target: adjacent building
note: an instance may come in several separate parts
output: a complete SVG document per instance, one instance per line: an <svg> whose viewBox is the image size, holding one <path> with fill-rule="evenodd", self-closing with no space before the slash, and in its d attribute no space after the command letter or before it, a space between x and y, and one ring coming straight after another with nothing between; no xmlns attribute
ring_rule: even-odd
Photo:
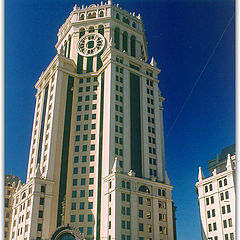
<svg viewBox="0 0 240 240"><path fill-rule="evenodd" d="M149 61L143 23L140 14L130 13L109 2L78 7L76 4L69 16L59 30L56 46L57 54L36 83L36 102L26 184L18 188L14 196L13 212L10 239L17 240L63 239L154 240L173 240L175 235L175 209L171 195L172 189L165 168L163 122L163 98L158 86L158 76L160 71L153 57Z"/></svg>
<svg viewBox="0 0 240 240"><path fill-rule="evenodd" d="M235 240L235 197L236 193L235 182L236 157L235 150L235 145L232 145L224 149L223 149L220 155L208 162L208 169L210 172L211 176L205 179L200 166L199 168L198 183L197 181L196 186L198 197L201 222L202 238L204 240Z"/></svg>
<svg viewBox="0 0 240 240"><path fill-rule="evenodd" d="M4 239L7 240L9 239L10 230L11 226L12 213L13 199L13 195L19 183L20 185L21 183L18 176L10 175L5 175L4 190Z"/></svg>

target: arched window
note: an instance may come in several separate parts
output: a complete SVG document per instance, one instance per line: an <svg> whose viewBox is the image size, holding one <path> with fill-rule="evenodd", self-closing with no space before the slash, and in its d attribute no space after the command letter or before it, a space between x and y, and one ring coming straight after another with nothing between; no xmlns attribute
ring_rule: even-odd
<svg viewBox="0 0 240 240"><path fill-rule="evenodd" d="M96 12L93 12L88 14L88 19L91 19L96 18Z"/></svg>
<svg viewBox="0 0 240 240"><path fill-rule="evenodd" d="M131 36L131 45L130 43L131 47L131 56L136 57L136 38L133 34L133 36Z"/></svg>
<svg viewBox="0 0 240 240"><path fill-rule="evenodd" d="M224 186L228 185L227 184L227 179L225 177L224 182Z"/></svg>
<svg viewBox="0 0 240 240"><path fill-rule="evenodd" d="M22 196L22 200L23 199L26 197L26 193L24 192Z"/></svg>
<svg viewBox="0 0 240 240"><path fill-rule="evenodd" d="M89 28L88 32L91 33L95 31L93 26L89 27Z"/></svg>
<svg viewBox="0 0 240 240"><path fill-rule="evenodd" d="M64 233L64 234L60 236L59 240L75 240L75 238L72 234L68 233Z"/></svg>
<svg viewBox="0 0 240 240"><path fill-rule="evenodd" d="M139 191L141 192L150 193L150 191L148 187L144 185L143 185L139 187Z"/></svg>
<svg viewBox="0 0 240 240"><path fill-rule="evenodd" d="M134 21L132 24L133 29L134 28L136 28L136 23Z"/></svg>
<svg viewBox="0 0 240 240"><path fill-rule="evenodd" d="M101 11L100 10L99 17L104 17L104 13L105 12Z"/></svg>
<svg viewBox="0 0 240 240"><path fill-rule="evenodd" d="M213 189L212 184L209 185L209 190L212 191Z"/></svg>
<svg viewBox="0 0 240 240"><path fill-rule="evenodd" d="M125 17L124 16L122 21L127 24L129 25L129 19Z"/></svg>
<svg viewBox="0 0 240 240"><path fill-rule="evenodd" d="M104 36L104 26L102 25L101 24L98 28L98 33L99 33Z"/></svg>
<svg viewBox="0 0 240 240"><path fill-rule="evenodd" d="M125 188L125 181L122 181L122 188Z"/></svg>
<svg viewBox="0 0 240 240"><path fill-rule="evenodd" d="M165 196L166 194L165 190L162 190L162 196Z"/></svg>
<svg viewBox="0 0 240 240"><path fill-rule="evenodd" d="M84 34L85 36L85 29L83 28L81 28L79 32L79 38L81 38Z"/></svg>
<svg viewBox="0 0 240 240"><path fill-rule="evenodd" d="M114 41L116 49L119 49L119 45L120 39L119 40L120 36L120 32L119 28L115 28L114 33Z"/></svg>
<svg viewBox="0 0 240 240"><path fill-rule="evenodd" d="M118 13L116 15L116 19L120 20L120 17Z"/></svg>
<svg viewBox="0 0 240 240"><path fill-rule="evenodd" d="M208 186L205 186L205 193L209 192L208 191Z"/></svg>
<svg viewBox="0 0 240 240"><path fill-rule="evenodd" d="M222 187L222 180L220 180L219 183L219 187Z"/></svg>
<svg viewBox="0 0 240 240"><path fill-rule="evenodd" d="M84 14L81 14L80 16L80 20L84 20L85 16L84 18Z"/></svg>
<svg viewBox="0 0 240 240"><path fill-rule="evenodd" d="M127 53L128 49L128 36L127 32L123 32L122 39L123 40L122 43L122 49L124 52L124 49Z"/></svg>

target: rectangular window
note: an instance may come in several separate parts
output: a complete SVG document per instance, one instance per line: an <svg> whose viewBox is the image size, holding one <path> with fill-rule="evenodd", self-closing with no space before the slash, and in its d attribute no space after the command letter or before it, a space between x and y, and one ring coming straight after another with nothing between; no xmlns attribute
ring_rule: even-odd
<svg viewBox="0 0 240 240"><path fill-rule="evenodd" d="M227 213L225 211L225 206L222 206L222 214L223 214Z"/></svg>
<svg viewBox="0 0 240 240"><path fill-rule="evenodd" d="M87 157L86 156L82 156L82 162L86 162Z"/></svg>
<svg viewBox="0 0 240 240"><path fill-rule="evenodd" d="M76 166L73 170L73 174L78 174L78 168Z"/></svg>
<svg viewBox="0 0 240 240"><path fill-rule="evenodd" d="M93 162L94 160L94 155L90 155L90 162Z"/></svg>
<svg viewBox="0 0 240 240"><path fill-rule="evenodd" d="M217 225L215 221L213 224L213 230L216 231L217 229Z"/></svg>
<svg viewBox="0 0 240 240"><path fill-rule="evenodd" d="M122 224L121 223L122 229L125 229L125 221L122 220L121 222Z"/></svg>
<svg viewBox="0 0 240 240"><path fill-rule="evenodd" d="M215 217L215 209L212 209L212 217Z"/></svg>
<svg viewBox="0 0 240 240"><path fill-rule="evenodd" d="M91 166L90 169L90 173L94 173L94 166Z"/></svg>
<svg viewBox="0 0 240 240"><path fill-rule="evenodd" d="M143 218L143 210L139 210L139 215L138 213L139 218Z"/></svg>
<svg viewBox="0 0 240 240"><path fill-rule="evenodd" d="M143 203L143 198L141 197L138 198L138 203L142 205Z"/></svg>
<svg viewBox="0 0 240 240"><path fill-rule="evenodd" d="M89 181L89 185L95 184L94 183L94 178L90 178Z"/></svg>
<svg viewBox="0 0 240 240"><path fill-rule="evenodd" d="M231 211L230 205L227 205L227 212L230 213Z"/></svg>
<svg viewBox="0 0 240 240"><path fill-rule="evenodd" d="M88 209L93 209L93 202L88 202Z"/></svg>
<svg viewBox="0 0 240 240"><path fill-rule="evenodd" d="M79 179L73 179L73 181L72 185L75 186L77 185L77 180Z"/></svg>
<svg viewBox="0 0 240 240"><path fill-rule="evenodd" d="M87 114L84 115L84 120L88 120L89 119L89 115Z"/></svg>
<svg viewBox="0 0 240 240"><path fill-rule="evenodd" d="M91 129L96 129L96 124L92 124L91 127Z"/></svg>
<svg viewBox="0 0 240 240"><path fill-rule="evenodd" d="M76 155L74 158L74 163L78 163L78 157Z"/></svg>
<svg viewBox="0 0 240 240"><path fill-rule="evenodd" d="M93 151L95 150L95 145L93 143L90 147L90 150Z"/></svg>
<svg viewBox="0 0 240 240"><path fill-rule="evenodd" d="M80 197L85 197L85 190L80 190Z"/></svg>
<svg viewBox="0 0 240 240"><path fill-rule="evenodd" d="M87 179L83 178L81 180L81 185L85 185L86 184L86 180Z"/></svg>
<svg viewBox="0 0 240 240"><path fill-rule="evenodd" d="M71 210L76 210L76 202L73 202L71 206Z"/></svg>
<svg viewBox="0 0 240 240"><path fill-rule="evenodd" d="M227 222L228 221L224 220L223 221L224 228L227 228Z"/></svg>
<svg viewBox="0 0 240 240"><path fill-rule="evenodd" d="M93 190L89 190L89 197L93 197Z"/></svg>
<svg viewBox="0 0 240 240"><path fill-rule="evenodd" d="M230 218L229 220L228 218L228 223L229 227L232 227L232 218Z"/></svg>
<svg viewBox="0 0 240 240"><path fill-rule="evenodd" d="M209 219L211 217L210 213L210 209L208 212L207 210L207 215Z"/></svg>
<svg viewBox="0 0 240 240"><path fill-rule="evenodd" d="M72 191L72 198L76 198L77 196L77 191Z"/></svg>
<svg viewBox="0 0 240 240"><path fill-rule="evenodd" d="M125 216L125 207L122 207L122 212L121 210L123 216L124 214Z"/></svg>
<svg viewBox="0 0 240 240"><path fill-rule="evenodd" d="M79 222L84 222L84 215L80 214L82 215L79 215Z"/></svg>
<svg viewBox="0 0 240 240"><path fill-rule="evenodd" d="M85 202L84 204L84 202L80 202L80 209L84 209Z"/></svg>
<svg viewBox="0 0 240 240"><path fill-rule="evenodd" d="M144 231L143 223L139 223L139 231L142 232Z"/></svg>
<svg viewBox="0 0 240 240"><path fill-rule="evenodd" d="M40 198L40 205L44 205L44 198Z"/></svg>
<svg viewBox="0 0 240 240"><path fill-rule="evenodd" d="M92 227L87 227L87 235L92 235Z"/></svg>
<svg viewBox="0 0 240 240"><path fill-rule="evenodd" d="M208 224L208 229L210 233L212 230L212 225L210 224Z"/></svg>
<svg viewBox="0 0 240 240"><path fill-rule="evenodd" d="M127 206L126 211L127 216L130 216L130 207L129 209Z"/></svg>
<svg viewBox="0 0 240 240"><path fill-rule="evenodd" d="M214 202L214 196L211 196L211 204L215 203Z"/></svg>

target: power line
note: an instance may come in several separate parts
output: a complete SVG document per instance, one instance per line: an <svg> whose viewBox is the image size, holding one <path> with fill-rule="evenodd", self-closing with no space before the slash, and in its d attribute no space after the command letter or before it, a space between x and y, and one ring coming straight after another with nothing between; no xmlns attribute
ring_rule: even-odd
<svg viewBox="0 0 240 240"><path fill-rule="evenodd" d="M166 136L166 140L167 138L173 129L179 117L184 109L192 94L196 86L200 79L201 79L202 75L207 67L213 56L224 35L226 31L231 23L234 16L234 12L232 16L226 26L224 30L216 44L214 48L209 56L209 57L206 63L203 68L198 77L194 83L194 84L189 94L185 100L180 110L177 115L177 116L169 130Z"/></svg>

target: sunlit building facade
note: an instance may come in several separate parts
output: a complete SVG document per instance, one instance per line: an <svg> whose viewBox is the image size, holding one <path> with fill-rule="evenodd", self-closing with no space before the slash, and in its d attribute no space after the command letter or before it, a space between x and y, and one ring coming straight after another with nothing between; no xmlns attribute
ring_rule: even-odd
<svg viewBox="0 0 240 240"><path fill-rule="evenodd" d="M197 181L196 186L198 197L201 222L202 238L204 240L235 240L235 197L236 193L235 184L235 176L236 162L235 145L232 145L222 150L221 154L214 159L208 162L208 169L212 175L205 179L201 167L199 169L198 183Z"/></svg>
<svg viewBox="0 0 240 240"><path fill-rule="evenodd" d="M14 194L14 204L10 239L36 240L45 239L84 239L151 240L155 239L166 240L174 239L174 209L171 195L172 189L165 168L163 121L163 109L162 104L164 100L158 87L160 70L153 57L149 62L143 24L140 14L130 13L109 2L78 7L76 4L69 16L59 30L56 46L57 54L47 68L41 75L35 86L37 90L35 110L26 184Z"/></svg>

